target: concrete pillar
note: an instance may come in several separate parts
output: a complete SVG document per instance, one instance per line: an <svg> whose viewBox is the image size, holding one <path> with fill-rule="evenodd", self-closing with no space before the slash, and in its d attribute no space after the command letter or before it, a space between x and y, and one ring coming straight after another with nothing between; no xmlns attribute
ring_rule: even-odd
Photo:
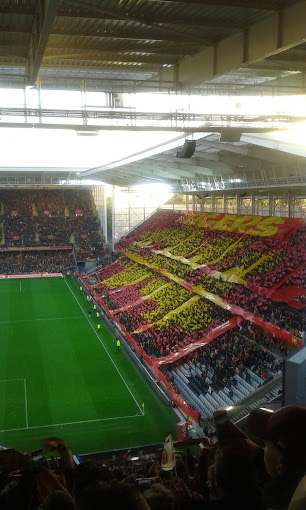
<svg viewBox="0 0 306 510"><path fill-rule="evenodd" d="M128 233L131 229L131 218L130 201L130 188L128 188Z"/></svg>
<svg viewBox="0 0 306 510"><path fill-rule="evenodd" d="M214 194L211 195L212 205L212 212L215 212L215 198Z"/></svg>
<svg viewBox="0 0 306 510"><path fill-rule="evenodd" d="M193 212L196 211L195 195L192 195L192 210Z"/></svg>
<svg viewBox="0 0 306 510"><path fill-rule="evenodd" d="M204 210L204 197L205 196L201 195L200 210L200 212L203 212Z"/></svg>
<svg viewBox="0 0 306 510"><path fill-rule="evenodd" d="M274 214L274 197L272 193L269 193L268 196L268 206L269 216L273 216Z"/></svg>
<svg viewBox="0 0 306 510"><path fill-rule="evenodd" d="M251 196L251 207L252 215L255 215L255 193L252 193Z"/></svg>
<svg viewBox="0 0 306 510"><path fill-rule="evenodd" d="M237 214L241 214L241 202L240 195L238 194L236 195L237 207Z"/></svg>
<svg viewBox="0 0 306 510"><path fill-rule="evenodd" d="M228 196L224 194L224 213L227 213L228 211Z"/></svg>
<svg viewBox="0 0 306 510"><path fill-rule="evenodd" d="M112 251L114 251L114 247L115 231L115 188L113 184L112 189L112 212L111 210L112 218L112 234L111 245Z"/></svg>
<svg viewBox="0 0 306 510"><path fill-rule="evenodd" d="M186 211L190 210L189 209L189 195L187 194L185 195L186 199Z"/></svg>
<svg viewBox="0 0 306 510"><path fill-rule="evenodd" d="M288 196L288 215L290 218L294 217L294 198L290 190L289 189Z"/></svg>

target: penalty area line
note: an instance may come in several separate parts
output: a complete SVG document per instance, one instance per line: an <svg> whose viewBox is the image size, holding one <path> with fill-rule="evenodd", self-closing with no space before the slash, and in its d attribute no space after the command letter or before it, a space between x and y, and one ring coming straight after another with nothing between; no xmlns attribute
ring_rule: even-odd
<svg viewBox="0 0 306 510"><path fill-rule="evenodd" d="M0 433L15 431L23 430L36 429L54 427L67 426L80 424L93 423L98 422L109 421L122 419L126 419L142 417L145 415L139 414L128 416L123 416L108 418L104 418L89 420L85 420L70 422L52 424L33 426L24 427L8 429L4 429L0 430Z"/></svg>

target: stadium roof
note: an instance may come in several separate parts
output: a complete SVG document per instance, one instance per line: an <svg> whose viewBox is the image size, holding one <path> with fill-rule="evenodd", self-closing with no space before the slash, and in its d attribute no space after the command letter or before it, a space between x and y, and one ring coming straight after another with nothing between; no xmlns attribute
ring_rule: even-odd
<svg viewBox="0 0 306 510"><path fill-rule="evenodd" d="M21 87L37 84L51 88L79 90L81 81L86 79L86 90L99 90L113 93L146 91L187 92L193 94L305 94L306 48L306 1L286 0L43 0L0 0L0 86ZM152 182L176 183L178 189L186 184L191 188L194 182L202 182L205 191L212 182L231 187L298 186L305 184L305 149L269 134L257 133L241 128L237 139L229 137L226 143L221 141L216 127L210 131L207 126L207 134L196 131L197 147L193 157L182 161L176 157L178 142L175 138L171 147L158 147L153 152L135 155L130 162L126 159L82 172L109 183L124 186ZM58 169L65 176L72 169Z"/></svg>

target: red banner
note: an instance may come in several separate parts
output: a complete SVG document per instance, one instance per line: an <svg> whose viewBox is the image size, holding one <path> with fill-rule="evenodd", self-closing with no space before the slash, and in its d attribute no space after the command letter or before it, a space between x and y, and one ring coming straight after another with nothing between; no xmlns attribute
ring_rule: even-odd
<svg viewBox="0 0 306 510"><path fill-rule="evenodd" d="M185 222L194 226L216 230L241 233L245 233L256 236L272 236L281 239L293 232L305 221L300 218L289 218L273 217L249 215L227 214L221 213L187 212Z"/></svg>
<svg viewBox="0 0 306 510"><path fill-rule="evenodd" d="M154 360L154 364L157 366L167 363L172 363L191 353L200 347L205 345L209 343L213 340L231 329L235 328L244 321L241 317L235 316L230 319L226 322L210 331L209 333L202 338L190 344L179 351L175 353L170 354L161 358Z"/></svg>
<svg viewBox="0 0 306 510"><path fill-rule="evenodd" d="M303 296L305 294L305 290L297 287L285 287L279 290L274 290L274 288L268 288L260 287L246 282L246 287L259 295L263 297L268 298L277 302L284 302L288 304L291 308L301 309L305 307L306 305L300 302L296 301L296 298Z"/></svg>
<svg viewBox="0 0 306 510"><path fill-rule="evenodd" d="M131 303L113 311L112 312L113 314L117 314L131 309L138 305L139 304L143 301L143 298L141 298Z"/></svg>
<svg viewBox="0 0 306 510"><path fill-rule="evenodd" d="M304 268L306 264L306 262L305 262L300 265L300 266L290 273L279 282L273 286L273 289L277 289L280 287L289 279Z"/></svg>

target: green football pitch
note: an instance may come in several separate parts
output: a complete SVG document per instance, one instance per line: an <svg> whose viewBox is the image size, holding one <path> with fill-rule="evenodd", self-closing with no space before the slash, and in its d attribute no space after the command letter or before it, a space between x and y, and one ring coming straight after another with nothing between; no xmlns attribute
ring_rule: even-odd
<svg viewBox="0 0 306 510"><path fill-rule="evenodd" d="M97 319L88 317L89 306L74 280L57 278L1 279L0 289L0 444L29 452L40 447L41 439L51 436L61 436L75 453L88 453L163 442L169 433L176 435L177 416L172 409L165 406L154 392L122 346L118 352L112 331L101 321L101 331L97 332Z"/></svg>

